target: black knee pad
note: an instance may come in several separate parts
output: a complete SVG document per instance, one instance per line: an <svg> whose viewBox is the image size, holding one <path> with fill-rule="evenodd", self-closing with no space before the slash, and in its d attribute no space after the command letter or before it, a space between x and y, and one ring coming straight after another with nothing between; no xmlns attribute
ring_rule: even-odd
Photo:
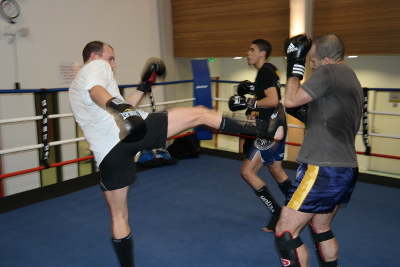
<svg viewBox="0 0 400 267"><path fill-rule="evenodd" d="M318 260L318 263L320 267L337 267L337 260L328 262L326 262L321 250L320 247L319 243L334 238L334 236L331 230L321 233L317 234L311 222L308 225L311 238L313 243L316 256Z"/></svg>
<svg viewBox="0 0 400 267"><path fill-rule="evenodd" d="M298 257L296 250L299 247L303 244L299 236L293 239L292 234L289 232L285 232L279 236L275 234L275 248L280 258L282 266L301 267L300 260Z"/></svg>

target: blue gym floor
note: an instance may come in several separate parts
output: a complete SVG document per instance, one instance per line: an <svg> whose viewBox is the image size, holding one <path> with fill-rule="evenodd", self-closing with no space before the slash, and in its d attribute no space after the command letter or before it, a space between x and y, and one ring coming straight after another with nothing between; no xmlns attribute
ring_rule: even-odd
<svg viewBox="0 0 400 267"><path fill-rule="evenodd" d="M273 234L260 230L270 218L270 213L239 175L241 161L201 154L199 158L179 161L176 165L158 167L139 173L139 182L130 189L129 201L130 209L130 221L135 241L136 267L278 267L280 264L273 245ZM8 212L0 214L0 267L64 267L119 266L112 247L108 209L98 186L94 186L73 193ZM340 209L333 222L333 231L340 243L339 262L341 267L377 267L400 266L400 255L397 245L400 234L400 189L358 182L351 201L347 206ZM283 203L283 196L265 166L260 174L277 198ZM311 266L317 266L307 229L301 233L303 241L309 246ZM287 174L294 180L295 171L286 169Z"/></svg>

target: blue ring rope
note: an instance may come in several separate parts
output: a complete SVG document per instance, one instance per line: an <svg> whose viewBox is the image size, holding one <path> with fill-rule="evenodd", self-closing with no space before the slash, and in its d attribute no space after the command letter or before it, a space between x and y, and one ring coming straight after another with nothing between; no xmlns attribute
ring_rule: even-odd
<svg viewBox="0 0 400 267"><path fill-rule="evenodd" d="M0 88L0 94L11 93L32 93L41 92L44 90L42 89L23 89L15 90L17 89L9 90L1 90ZM188 83L193 82L193 79L189 80L175 81L168 82L164 82L156 83L153 85L166 85L173 84ZM400 88L367 88L368 91L400 91ZM58 92L67 91L70 89L68 88L51 88L47 89L43 88L48 92ZM224 83L228 83L237 84L241 82L239 81L217 80L211 80L211 82ZM131 84L129 85L121 85L117 86L121 89L122 88L129 88L138 87L138 85L136 84ZM280 85L285 86L285 83Z"/></svg>

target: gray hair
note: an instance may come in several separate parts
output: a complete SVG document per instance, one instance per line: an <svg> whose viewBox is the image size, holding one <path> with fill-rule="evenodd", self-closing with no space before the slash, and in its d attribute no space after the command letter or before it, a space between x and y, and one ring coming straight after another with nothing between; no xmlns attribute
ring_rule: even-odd
<svg viewBox="0 0 400 267"><path fill-rule="evenodd" d="M333 34L325 34L313 40L313 45L315 45L315 57L322 59L326 57L330 58L332 61L336 62L342 60L344 57L344 52L345 50L344 45L341 39L337 35Z"/></svg>

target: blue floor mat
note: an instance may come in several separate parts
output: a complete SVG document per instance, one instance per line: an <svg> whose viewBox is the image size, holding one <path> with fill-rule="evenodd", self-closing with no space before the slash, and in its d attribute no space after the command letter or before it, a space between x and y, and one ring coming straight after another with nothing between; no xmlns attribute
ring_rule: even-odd
<svg viewBox="0 0 400 267"><path fill-rule="evenodd" d="M273 234L264 232L260 229L269 221L270 213L264 205L239 175L241 161L206 155L200 155L199 159L182 160L176 165L164 166L139 173L139 182L129 190L130 222L134 236L136 263L137 267L223 267L250 267L280 266L273 244ZM0 267L41 267L80 266L84 267L97 266L119 266L112 247L108 209L99 187L95 186L80 191L12 211L0 215ZM400 221L400 193L399 189L358 182L349 205L340 209L333 222L333 231L340 243L339 262L342 267L350 266L375 267L398 266L400 256L397 250L397 238L400 233L398 225ZM283 203L283 196L265 166L259 173L279 201ZM302 241L309 247L311 267L317 265L307 230L301 233ZM295 170L285 170L293 181L295 175Z"/></svg>

